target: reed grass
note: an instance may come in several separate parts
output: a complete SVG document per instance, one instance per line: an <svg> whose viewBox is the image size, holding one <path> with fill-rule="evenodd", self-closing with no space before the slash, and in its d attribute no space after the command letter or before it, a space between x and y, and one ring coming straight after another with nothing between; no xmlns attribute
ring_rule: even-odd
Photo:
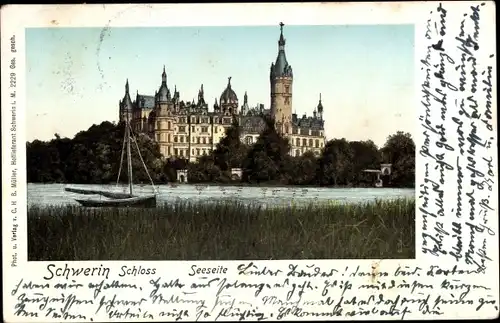
<svg viewBox="0 0 500 323"><path fill-rule="evenodd" d="M352 204L329 203L325 204L310 204L304 207L292 205L285 208L267 208L235 202L200 203L192 202L178 202L150 209L130 208L82 208L78 206L31 206L28 210L28 256L30 261L43 260L230 260L287 259L409 259L415 257L415 199L400 199L391 201L381 201Z"/></svg>

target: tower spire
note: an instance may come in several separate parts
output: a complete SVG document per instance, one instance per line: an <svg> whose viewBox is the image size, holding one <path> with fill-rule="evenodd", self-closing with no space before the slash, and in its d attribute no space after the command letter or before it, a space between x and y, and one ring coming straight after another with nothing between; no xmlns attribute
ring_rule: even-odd
<svg viewBox="0 0 500 323"><path fill-rule="evenodd" d="M317 105L317 112L319 116L320 119L322 119L324 107L323 109L321 94L320 92L318 107ZM316 113L316 108L315 111Z"/></svg>
<svg viewBox="0 0 500 323"><path fill-rule="evenodd" d="M162 80L162 84L166 84L166 80L167 78L165 68L165 64L163 67Z"/></svg>
<svg viewBox="0 0 500 323"><path fill-rule="evenodd" d="M126 79L126 83L125 87L126 93L129 93L129 85L128 78Z"/></svg>
<svg viewBox="0 0 500 323"><path fill-rule="evenodd" d="M278 44L279 44L279 48L280 50L284 50L285 42L285 40L283 34L283 29L284 23L282 22L280 22L280 36Z"/></svg>

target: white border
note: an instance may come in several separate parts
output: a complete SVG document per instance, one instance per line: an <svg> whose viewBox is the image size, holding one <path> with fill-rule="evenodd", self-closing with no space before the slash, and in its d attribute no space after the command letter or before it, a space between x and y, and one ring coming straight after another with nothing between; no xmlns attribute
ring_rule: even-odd
<svg viewBox="0 0 500 323"><path fill-rule="evenodd" d="M24 49L24 27L91 27L205 25L274 25L286 16L288 24L416 24L416 106L419 116L426 112L420 102L422 95L420 85L425 77L418 62L424 57L429 40L423 38L428 18L435 22L437 2L409 3L247 4L147 5L105 5L3 6L2 11L2 173L2 201L4 280L4 319L9 322L24 322L29 319L13 315L20 293L12 297L11 292L20 279L42 284L49 262L26 263L26 221L21 215L26 213L26 205L22 203L17 206L18 240L17 259L18 267L10 267L13 251L11 242L12 226L10 177L12 168L10 164L10 123L11 119L9 91L10 36L16 34L17 86L17 169L25 169L25 110ZM411 313L404 315L406 319L469 318L490 318L498 316L499 289L498 270L498 237L489 235L478 236L487 238L487 252L491 260L484 274L468 275L430 276L425 273L434 265L446 270L454 267L453 259L445 256L437 257L421 253L422 235L417 231L417 260L345 260L297 261L279 260L254 262L259 266L286 271L290 264L297 264L301 269L313 264L328 272L335 267L339 272L335 277L343 287L353 284L353 288L343 294L344 300L354 297L368 299L372 294L377 300L379 296L399 302L392 308L401 311L406 307ZM248 283L265 282L274 285L286 278L238 276L236 266L245 261L197 262L56 262L56 266L91 267L103 265L111 268L110 280L116 279L121 267L134 265L156 269L164 281L178 278L185 283L199 282L201 278L188 275L192 265L215 266L221 265L228 268L228 273L217 277ZM495 25L494 4L488 1L481 11L481 52L483 56L478 56L478 68L493 65L493 119L494 129L492 146L496 147L496 60L487 58L488 54L495 54ZM254 289L228 289L220 295L229 294L237 300L235 307L247 308L252 314L261 311L270 319L278 319L280 305L263 305L262 296L286 297L287 288L263 290L259 297L253 296ZM455 284L487 285L490 291L473 287L463 300L472 300L473 304L458 304L438 305L441 315L428 314L416 299L427 300L431 310L437 296L458 300L465 287L450 292L439 287L443 279L456 279ZM349 273L358 266L362 272L387 272L392 274L385 281L395 280L397 286L405 280L411 284L421 283L413 293L409 289L397 288L382 291L372 290L358 291L355 286L377 282L367 277L349 277ZM450 35L445 37L446 45L453 30L471 5L478 5L482 2L445 2ZM150 277L119 277L122 283L135 283L144 287L144 291L120 290L117 298L136 299L150 294ZM191 315L183 320L194 320L197 304L171 305L145 305L141 307L141 318L129 318L130 321L147 320L145 312L156 313L162 310L186 309ZM195 294L181 294L179 289L163 289L164 295L179 295L184 298L204 300L208 312L213 306L218 288L214 287ZM380 311L389 311L391 304L374 305L360 306L366 309L376 308L379 313L365 316L348 317L344 315L335 319L398 319L402 315L384 316ZM109 321L103 310L94 316L96 306L74 304L71 311L99 321ZM495 231L498 225L497 174L494 175L495 186L491 194L491 205L495 210L489 214L489 226ZM399 266L421 267L419 274L407 277L392 275ZM18 170L18 201L26 201L26 175ZM423 164L430 161L417 154L417 193L424 176ZM321 287L326 278L293 277L289 281L298 285L308 281ZM445 225L449 225L453 215L449 210L457 203L448 197L444 202L447 208ZM335 305L309 306L303 311L335 311ZM457 144L457 134L447 120L447 137L451 144ZM282 318L288 320L334 319L333 317L303 317L299 315ZM339 287L332 287L329 294L337 303L342 296ZM310 301L321 299L314 290L305 292L303 298ZM476 311L480 298L497 303L484 305L482 309ZM420 130L416 140L417 152L422 145L424 138ZM456 192L456 183L448 180L445 190ZM91 297L89 290L74 294L81 299ZM418 211L416 226L418 230L422 227L422 212ZM60 295L58 291L52 289L42 291L46 295ZM343 304L344 313L355 309L355 305ZM490 151L494 159L493 166L497 169L496 148ZM55 320L47 317L28 320L46 322ZM175 319L156 315L154 320L163 321ZM115 292L102 291L100 296L112 297ZM208 317L201 315L200 319L215 320L215 312ZM452 56L458 54L455 48L446 48ZM450 72L450 80L457 81L458 75ZM478 149L477 156L488 156L485 151ZM28 304L25 308L35 312L37 307ZM77 281L86 284L92 280L83 278ZM432 120L439 118L439 113L434 110ZM465 249L468 244L465 234L463 244ZM469 268L462 262L458 266L464 269ZM432 290L422 285L434 285ZM255 315L245 320L255 320ZM417 120L417 127L421 128L421 123ZM116 307L124 311L126 306ZM137 313L138 307L130 307ZM115 317L114 321L125 321Z"/></svg>

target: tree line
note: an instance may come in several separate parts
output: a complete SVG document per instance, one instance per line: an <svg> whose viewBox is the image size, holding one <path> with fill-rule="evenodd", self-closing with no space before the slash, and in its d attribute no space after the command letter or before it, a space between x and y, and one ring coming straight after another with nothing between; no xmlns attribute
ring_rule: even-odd
<svg viewBox="0 0 500 323"><path fill-rule="evenodd" d="M410 134L400 131L388 137L384 147L378 148L372 140L362 141L348 141L344 138L327 141L320 155L316 157L311 151L297 157L289 155L290 143L275 130L274 121L266 118L266 126L254 145L247 145L241 141L241 129L236 119L210 154L201 157L195 162L190 162L186 159L172 158L163 159L158 144L142 133L135 135L143 159L154 182L158 184L177 181L177 170L187 169L189 183L230 183L235 181L231 174L231 168L242 168L242 177L236 182L252 184L262 184L361 187L373 187L376 175L362 171L366 169L380 169L380 163L392 163L392 175L383 177L385 187L414 187L415 177L415 144ZM35 140L27 143L27 182L90 184L101 184L116 183L120 172L120 182L128 182L126 163L120 171L120 164L125 124L105 121L75 135L73 139L63 138L56 134L50 141ZM149 179L136 150L132 148L133 179L134 183L148 183Z"/></svg>

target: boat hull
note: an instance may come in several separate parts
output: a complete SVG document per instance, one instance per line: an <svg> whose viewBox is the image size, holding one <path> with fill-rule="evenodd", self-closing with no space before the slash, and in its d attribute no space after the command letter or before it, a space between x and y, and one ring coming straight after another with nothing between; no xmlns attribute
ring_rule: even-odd
<svg viewBox="0 0 500 323"><path fill-rule="evenodd" d="M100 190L83 189L67 187L66 186L65 191L75 193L89 195L101 195L110 198L119 199L123 199L135 197L133 195L126 193L112 192Z"/></svg>
<svg viewBox="0 0 500 323"><path fill-rule="evenodd" d="M79 204L85 207L133 207L152 208L156 207L156 195L152 195L150 196L135 196L127 198L113 199L108 200L100 199L75 199Z"/></svg>

